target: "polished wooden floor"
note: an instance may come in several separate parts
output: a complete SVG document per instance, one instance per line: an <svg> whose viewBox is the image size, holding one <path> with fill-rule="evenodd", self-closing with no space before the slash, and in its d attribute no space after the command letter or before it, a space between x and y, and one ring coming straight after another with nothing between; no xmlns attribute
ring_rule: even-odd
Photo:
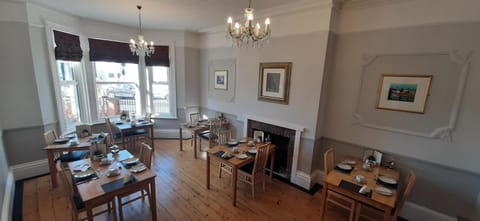
<svg viewBox="0 0 480 221"><path fill-rule="evenodd" d="M152 168L157 175L156 181L157 189L157 208L158 220L299 220L320 220L321 190L312 196L276 179L267 182L266 192L262 191L260 183L257 187L256 198L252 200L249 186L239 182L237 207L232 207L231 177L227 175L218 178L218 163L212 160L211 189L207 190L205 186L205 169L206 165L205 152L201 152L198 159L193 159L193 151L189 140L184 141L184 151L180 153L178 140L156 140L154 161ZM61 188L52 189L50 183L50 175L24 181L23 204L23 221L58 221L71 220L71 207L70 202ZM123 207L125 220L143 221L151 219L148 202L140 200ZM327 210L327 220L348 220L348 213L330 206ZM113 216L109 214L95 216L95 220L113 220Z"/></svg>

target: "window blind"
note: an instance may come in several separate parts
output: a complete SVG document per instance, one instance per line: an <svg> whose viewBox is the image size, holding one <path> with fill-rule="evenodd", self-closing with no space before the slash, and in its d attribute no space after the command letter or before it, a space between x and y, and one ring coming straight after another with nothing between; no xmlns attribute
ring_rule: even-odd
<svg viewBox="0 0 480 221"><path fill-rule="evenodd" d="M55 54L55 56L56 60L75 61L81 61L83 54L80 44L80 41L79 36L58 31L54 30L53 32L54 34L55 50L54 48Z"/></svg>

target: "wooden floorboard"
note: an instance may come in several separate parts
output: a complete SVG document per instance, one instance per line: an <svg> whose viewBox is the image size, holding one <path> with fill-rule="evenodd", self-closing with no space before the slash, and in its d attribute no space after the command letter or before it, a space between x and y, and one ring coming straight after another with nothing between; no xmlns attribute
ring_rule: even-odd
<svg viewBox="0 0 480 221"><path fill-rule="evenodd" d="M251 186L242 183L238 183L237 202L237 207L232 206L232 195L231 176L223 173L222 178L218 178L218 163L212 160L211 169L211 190L205 188L206 152L200 152L198 160L193 158L193 150L188 139L184 141L184 151L180 152L178 140L155 140L155 152L152 169L157 174L156 181L157 210L158 220L172 221L177 220L229 220L242 221L265 220L320 220L321 190L313 195L308 194L292 186L275 179L267 181L266 192L262 190L261 184L257 184L255 198L251 198ZM50 183L50 175L24 181L23 200L23 221L59 221L70 220L72 208L69 200L63 190L61 182L58 188L52 189ZM123 207L124 216L125 220L135 220L142 221L151 219L148 200L138 200ZM327 220L348 220L348 214L342 210L329 206L327 210ZM94 218L99 221L114 220L110 214L103 214ZM203 147L209 145L204 142Z"/></svg>

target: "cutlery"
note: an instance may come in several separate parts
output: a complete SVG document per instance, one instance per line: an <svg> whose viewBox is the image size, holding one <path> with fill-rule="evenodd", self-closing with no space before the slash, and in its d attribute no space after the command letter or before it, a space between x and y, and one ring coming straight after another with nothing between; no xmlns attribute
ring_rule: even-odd
<svg viewBox="0 0 480 221"><path fill-rule="evenodd" d="M96 180L99 178L97 177L93 177L93 178L81 181L76 184L79 185L84 183L87 183L91 181Z"/></svg>

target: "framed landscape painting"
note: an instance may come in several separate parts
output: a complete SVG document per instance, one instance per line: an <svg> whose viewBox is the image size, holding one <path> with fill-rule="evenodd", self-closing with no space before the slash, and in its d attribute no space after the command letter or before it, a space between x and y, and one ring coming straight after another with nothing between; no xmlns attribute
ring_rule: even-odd
<svg viewBox="0 0 480 221"><path fill-rule="evenodd" d="M383 74L380 79L378 91L377 108L382 109L395 111L399 111L424 114L426 105L429 93L432 77L432 75L389 75Z"/></svg>
<svg viewBox="0 0 480 221"><path fill-rule="evenodd" d="M290 77L291 73L292 63L290 62L284 62L282 63L260 63L259 86L258 96L258 100L262 100L272 102L280 103L284 104L288 104L289 98Z"/></svg>
<svg viewBox="0 0 480 221"><path fill-rule="evenodd" d="M228 76L228 71L226 70L216 70L214 73L214 88L217 89L227 90Z"/></svg>

